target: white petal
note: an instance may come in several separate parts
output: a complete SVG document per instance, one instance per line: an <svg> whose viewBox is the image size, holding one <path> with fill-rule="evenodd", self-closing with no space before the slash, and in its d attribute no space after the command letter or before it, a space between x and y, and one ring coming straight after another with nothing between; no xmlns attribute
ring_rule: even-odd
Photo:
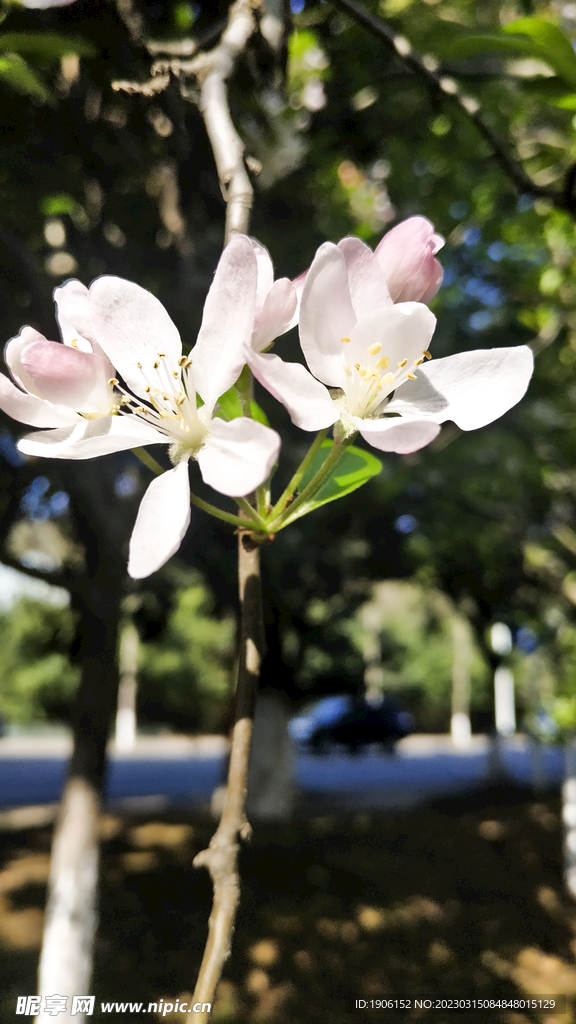
<svg viewBox="0 0 576 1024"><path fill-rule="evenodd" d="M141 362L144 373L152 376L154 363L160 353L165 353L168 367L175 370L181 353L181 343L178 331L164 307L154 295L132 282L114 276L104 276L93 282L89 290L91 322L98 342L120 375L132 390L141 397L146 397L144 379L136 364Z"/></svg>
<svg viewBox="0 0 576 1024"><path fill-rule="evenodd" d="M205 445L198 453L197 459L204 481L220 493L233 497L245 496L257 488L269 475L277 459L282 440L276 432L253 420L244 417L240 417L228 422L218 419L212 420L210 433Z"/></svg>
<svg viewBox="0 0 576 1024"><path fill-rule="evenodd" d="M338 247L345 257L348 274L350 293L355 315L359 319L374 309L393 304L380 264L369 247L358 238L350 236L340 241Z"/></svg>
<svg viewBox="0 0 576 1024"><path fill-rule="evenodd" d="M145 578L163 566L178 549L188 528L191 519L188 461L183 459L180 463L152 481L142 499L130 542L129 551L128 574L135 579Z"/></svg>
<svg viewBox="0 0 576 1024"><path fill-rule="evenodd" d="M246 236L238 235L233 238L225 249L219 261L213 282L205 303L202 323L196 344L192 352L194 383L207 408L207 413L211 414L217 399L235 383L245 363L245 348L249 345L254 325L257 272L257 259L251 242Z"/></svg>
<svg viewBox="0 0 576 1024"><path fill-rule="evenodd" d="M363 366L367 359L367 349L375 343L380 343L382 347L378 357L389 357L391 371L395 371L399 362L407 360L406 370L411 370L414 360L422 357L423 351L428 349L436 324L436 318L424 304L410 302L393 305L375 310L363 317L356 325L350 335L350 344L340 345L350 366L359 361ZM347 378L345 390L349 387Z"/></svg>
<svg viewBox="0 0 576 1024"><path fill-rule="evenodd" d="M301 364L286 363L274 354L259 354L253 353L248 356L249 365L256 379L279 401L286 407L293 423L302 429L312 431L320 430L333 424L340 417L340 412L325 386L318 381Z"/></svg>
<svg viewBox="0 0 576 1024"><path fill-rule="evenodd" d="M31 426L44 427L58 427L80 421L78 414L69 408L52 404L32 394L27 394L19 389L4 375L0 373L0 408L14 419Z"/></svg>
<svg viewBox="0 0 576 1024"><path fill-rule="evenodd" d="M148 444L165 443L166 437L140 421L135 417L107 416L92 420L81 420L76 426L38 432L26 436L18 442L18 449L26 455L53 458L62 458L74 460L87 459Z"/></svg>
<svg viewBox="0 0 576 1024"><path fill-rule="evenodd" d="M368 443L380 451L393 452L400 454L406 454L417 451L431 442L440 433L440 427L435 423L429 420L404 419L395 417L370 420L351 417L361 434Z"/></svg>
<svg viewBox="0 0 576 1024"><path fill-rule="evenodd" d="M418 380L405 382L387 407L387 411L430 418L439 424L450 419L464 430L476 429L492 422L514 406L525 395L533 370L533 354L527 346L465 352L432 361L416 370Z"/></svg>
<svg viewBox="0 0 576 1024"><path fill-rule="evenodd" d="M307 274L302 297L299 326L301 344L309 367L314 376L329 386L344 388L347 378L342 366L343 360L342 351L345 346L341 342L342 337L349 337L356 322L348 282L348 273L344 255L333 243L324 243L319 249Z"/></svg>
<svg viewBox="0 0 576 1024"><path fill-rule="evenodd" d="M66 406L74 410L87 413L105 415L110 411L112 404L112 390L108 383L110 375L109 361L105 357L89 352L80 351L57 342L47 341L42 339L23 346L20 358L20 369L25 371L43 397L55 404Z"/></svg>
<svg viewBox="0 0 576 1024"><path fill-rule="evenodd" d="M43 399L43 395L36 384L24 368L21 361L22 354L26 347L34 342L47 340L42 334L28 326L24 326L17 337L12 338L5 347L4 356L6 364L15 380L30 394Z"/></svg>
<svg viewBox="0 0 576 1024"><path fill-rule="evenodd" d="M84 284L75 279L71 279L61 286L55 289L53 295L56 306L56 314L64 344L86 352L91 352L96 342L90 306L89 291Z"/></svg>
<svg viewBox="0 0 576 1024"><path fill-rule="evenodd" d="M274 281L274 275L273 264L268 250L254 238L248 238L252 246L257 260L257 283L255 305L257 315L262 310L266 297L273 285Z"/></svg>
<svg viewBox="0 0 576 1024"><path fill-rule="evenodd" d="M281 278L275 282L267 295L257 320L257 325L252 337L251 345L255 352L261 352L266 348L277 338L289 330L297 321L297 315L298 303L296 291L292 282L287 278Z"/></svg>

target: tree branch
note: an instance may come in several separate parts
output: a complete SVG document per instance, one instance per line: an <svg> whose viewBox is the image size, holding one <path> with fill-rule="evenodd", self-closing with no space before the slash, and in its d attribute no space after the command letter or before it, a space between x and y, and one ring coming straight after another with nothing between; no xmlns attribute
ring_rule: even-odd
<svg viewBox="0 0 576 1024"><path fill-rule="evenodd" d="M527 175L523 168L508 152L505 147L480 114L480 106L477 100L462 93L457 82L451 77L438 75L429 62L417 53L406 38L396 33L379 17L370 13L356 0L331 0L332 5L348 14L353 20L376 35L399 60L414 73L424 80L434 93L454 102L474 124L491 149L497 161L520 194L527 193L550 200L558 207L573 213L574 206L567 194L546 186L539 186Z"/></svg>

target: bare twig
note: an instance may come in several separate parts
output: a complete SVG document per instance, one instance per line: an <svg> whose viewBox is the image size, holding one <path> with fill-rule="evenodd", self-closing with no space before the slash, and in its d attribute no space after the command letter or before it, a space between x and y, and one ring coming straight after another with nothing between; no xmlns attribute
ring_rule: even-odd
<svg viewBox="0 0 576 1024"><path fill-rule="evenodd" d="M574 206L565 194L546 186L539 186L527 175L522 167L511 155L482 117L477 100L462 93L459 85L453 78L437 74L430 62L415 51L408 40L393 31L384 20L369 12L355 0L331 0L332 5L348 14L351 18L374 34L412 71L425 81L435 94L447 98L457 105L474 124L491 149L496 159L519 193L525 193L550 200L558 207L573 212Z"/></svg>
<svg viewBox="0 0 576 1024"><path fill-rule="evenodd" d="M207 941L194 995L194 1003L212 1003L223 965L229 955L240 891L237 863L239 846L238 837L249 838L250 828L245 816L245 804L255 701L264 646L264 634L260 576L259 547L252 542L246 532L239 535L239 587L241 610L241 637L236 698L235 722L233 730L228 779L222 818L208 848L197 855L194 861L195 866L207 866L213 880L214 896ZM197 1014L198 1024L204 1024L209 1015Z"/></svg>

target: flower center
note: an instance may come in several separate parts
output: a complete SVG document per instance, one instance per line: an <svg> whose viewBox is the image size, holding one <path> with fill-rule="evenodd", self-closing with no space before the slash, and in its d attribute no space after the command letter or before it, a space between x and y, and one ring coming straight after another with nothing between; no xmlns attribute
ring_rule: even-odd
<svg viewBox="0 0 576 1024"><path fill-rule="evenodd" d="M364 418L375 417L386 398L401 385L407 381L416 379L413 369L432 357L430 353L425 349L409 368L407 358L399 361L396 369L390 370L390 358L382 354L382 344L377 342L367 348L364 363L356 362L353 367L344 361L343 368L349 380L345 393L345 398L338 400L349 414ZM351 339L343 336L341 343L346 345Z"/></svg>
<svg viewBox="0 0 576 1024"><path fill-rule="evenodd" d="M112 410L113 414L131 415L152 426L171 441L169 452L171 460L175 464L185 458L196 455L210 430L202 409L197 407L191 357L182 356L178 361L178 369L170 369L164 352L159 352L150 367L144 368L141 363L136 364L142 375L148 404L143 404L121 386L116 378L112 378L108 383L115 386L120 393L119 400Z"/></svg>

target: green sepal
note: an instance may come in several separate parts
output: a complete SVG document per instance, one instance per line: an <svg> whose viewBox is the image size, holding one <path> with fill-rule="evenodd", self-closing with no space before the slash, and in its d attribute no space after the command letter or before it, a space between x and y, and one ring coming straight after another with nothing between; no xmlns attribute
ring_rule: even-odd
<svg viewBox="0 0 576 1024"><path fill-rule="evenodd" d="M285 520L282 527L321 506L344 496L359 488L380 472L382 464L375 456L368 452L350 445L335 465L331 473L322 483L312 497L295 511L294 515ZM325 440L301 480L299 489L301 493L319 470L334 446L333 440Z"/></svg>

